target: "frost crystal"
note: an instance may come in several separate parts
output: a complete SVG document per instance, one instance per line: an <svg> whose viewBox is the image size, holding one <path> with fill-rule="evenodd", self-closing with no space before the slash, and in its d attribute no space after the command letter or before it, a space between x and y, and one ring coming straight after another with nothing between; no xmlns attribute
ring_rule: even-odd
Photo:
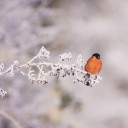
<svg viewBox="0 0 128 128"><path fill-rule="evenodd" d="M41 57L47 58L45 59L50 59L50 55L49 57L50 53L51 52L47 51L42 45L42 47L39 52L38 55L39 59Z"/></svg>
<svg viewBox="0 0 128 128"><path fill-rule="evenodd" d="M16 60L10 67L5 70L4 69L4 65L2 62L0 65L0 75L10 74L8 75L13 76L14 76L16 72L18 72L27 77L33 83L35 82L40 83L44 85L44 84L48 83L48 77L56 77L57 79L61 77L62 78L66 77L67 76L74 76L75 78L74 83L78 82L91 87L100 81L101 81L102 78L100 76L91 74L86 72L83 67L84 67L84 61L82 56L80 55L78 55L78 57L75 63L71 64L72 65L64 64L62 61L68 60L69 62L72 58L72 54L70 53L65 53L59 56L59 62L57 63L48 62L50 61L50 52L48 51L43 47L42 47L39 52L38 54L25 64L21 65L18 64L20 63ZM1 89L1 92L0 94L3 98L7 92ZM47 62L43 61L42 60L41 58L47 59ZM47 66L48 71L46 73L45 69ZM22 69L28 69L28 71L26 72ZM35 61L38 60L37 62Z"/></svg>
<svg viewBox="0 0 128 128"><path fill-rule="evenodd" d="M6 91L0 88L0 95L2 98L8 93Z"/></svg>
<svg viewBox="0 0 128 128"><path fill-rule="evenodd" d="M60 61L63 61L67 59L69 62L72 58L72 54L70 53L65 53L59 56L60 57Z"/></svg>
<svg viewBox="0 0 128 128"><path fill-rule="evenodd" d="M82 56L80 55L79 54L76 62L76 65L77 63L80 67L84 67L83 66L84 61Z"/></svg>

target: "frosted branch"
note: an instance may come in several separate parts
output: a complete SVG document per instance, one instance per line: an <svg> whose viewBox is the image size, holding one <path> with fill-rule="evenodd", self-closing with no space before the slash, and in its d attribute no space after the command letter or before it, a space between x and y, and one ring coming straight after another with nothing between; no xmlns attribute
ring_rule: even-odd
<svg viewBox="0 0 128 128"><path fill-rule="evenodd" d="M97 75L93 75L84 71L84 61L82 56L80 55L78 55L78 57L75 63L68 65L70 64L64 64L64 61L70 61L72 58L72 54L70 53L65 53L59 56L59 59L57 63L54 63L50 62L50 52L48 51L43 47L42 47L39 52L38 54L25 64L21 65L20 66L18 61L14 61L14 62L11 66L4 70L4 65L2 62L0 65L0 75L4 75L7 74L11 76L14 76L16 72L18 72L27 77L32 83L37 82L37 83L41 83L44 85L48 83L48 77L56 77L57 79L66 77L67 76L74 76L75 80L73 81L74 83L78 82L91 87L97 83L102 79L101 77ZM3 97L6 93L6 91L1 91L0 95ZM45 70L47 67L48 71L46 73Z"/></svg>

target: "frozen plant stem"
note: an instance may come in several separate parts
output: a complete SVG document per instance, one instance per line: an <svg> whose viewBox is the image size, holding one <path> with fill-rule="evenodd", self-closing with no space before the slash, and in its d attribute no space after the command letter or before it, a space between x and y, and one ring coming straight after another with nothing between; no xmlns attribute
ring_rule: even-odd
<svg viewBox="0 0 128 128"><path fill-rule="evenodd" d="M1 63L0 68L0 75L10 74L8 75L13 76L14 76L16 72L18 72L27 77L29 77L27 78L33 82L31 83L36 82L44 84L48 83L48 77L53 76L57 78L69 76L71 75L75 77L76 79L72 82L78 82L91 87L97 83L102 79L100 76L93 75L88 73L83 69L84 65L84 61L82 56L80 55L78 55L76 62L70 65L64 64L63 61L70 61L72 58L72 54L70 53L65 53L59 56L59 61L56 63L54 63L50 62L50 52L48 51L42 46L38 54L25 64L21 65L19 65L19 63L17 60L8 68L4 70L4 65L5 64ZM49 69L46 73L44 70L46 66ZM33 68L34 66L37 70L38 68L38 72ZM23 69L27 69L27 72L23 71ZM45 61L41 61L42 57ZM38 62L35 61L38 60ZM3 94L2 96L4 96Z"/></svg>

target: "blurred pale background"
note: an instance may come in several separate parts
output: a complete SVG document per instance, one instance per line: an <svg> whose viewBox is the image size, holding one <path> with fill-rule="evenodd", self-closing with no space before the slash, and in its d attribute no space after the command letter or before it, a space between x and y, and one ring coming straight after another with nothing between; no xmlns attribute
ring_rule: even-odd
<svg viewBox="0 0 128 128"><path fill-rule="evenodd" d="M126 0L0 0L0 62L4 62L7 67L15 60L19 60L21 64L26 62L37 54L42 45L46 47L51 53L52 59L53 61L57 60L59 54L70 51L75 59L79 53L84 57L85 61L95 52L100 52L103 63L103 68L100 74L103 79L101 82L92 88L79 84L73 84L71 79L69 78L57 80L54 78L50 80L48 84L44 86L36 84L32 85L28 79L18 74L14 77L7 77L9 76L0 77L0 87L8 91L8 95L4 99L0 99L0 128L128 128L128 60L128 1Z"/></svg>

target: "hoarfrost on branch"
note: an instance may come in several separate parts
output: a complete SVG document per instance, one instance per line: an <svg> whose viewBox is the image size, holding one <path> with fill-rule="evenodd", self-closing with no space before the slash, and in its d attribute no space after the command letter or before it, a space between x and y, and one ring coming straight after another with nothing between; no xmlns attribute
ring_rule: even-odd
<svg viewBox="0 0 128 128"><path fill-rule="evenodd" d="M6 69L5 70L4 65L2 62L0 65L0 75L10 74L8 75L13 76L14 76L16 72L18 72L27 77L33 83L35 82L40 83L44 85L48 83L48 77L52 77L51 76L58 78L57 79L61 77L62 78L66 77L67 76L74 76L75 80L73 81L74 83L78 82L91 87L97 83L102 79L100 76L91 74L86 72L83 67L84 67L84 61L82 56L80 55L78 55L78 57L75 63L68 65L70 64L64 64L64 61L71 61L72 59L72 54L70 53L65 53L61 55L59 55L59 59L57 63L54 63L50 62L50 52L48 51L42 46L42 47L37 55L35 56L29 61L25 64L21 65L18 64L20 63L16 60L11 66ZM7 92L1 89L0 94L3 98L7 93ZM44 70L47 66L48 70L46 73ZM26 72L22 69L26 69L27 70ZM44 61L41 60L44 59ZM38 62L35 61L38 60ZM37 70L35 70L36 67ZM35 68L33 68L34 66Z"/></svg>

